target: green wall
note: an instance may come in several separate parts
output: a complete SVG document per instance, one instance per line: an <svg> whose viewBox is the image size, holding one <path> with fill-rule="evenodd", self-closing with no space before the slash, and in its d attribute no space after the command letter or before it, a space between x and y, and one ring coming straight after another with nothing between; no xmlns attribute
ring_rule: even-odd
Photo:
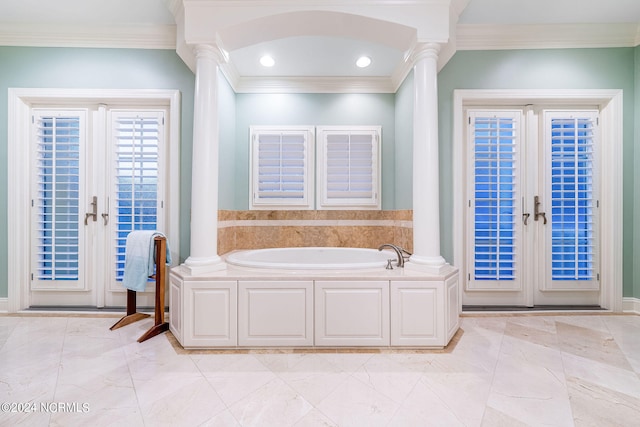
<svg viewBox="0 0 640 427"><path fill-rule="evenodd" d="M411 72L404 81L396 92L395 107L396 135L395 160L395 189L394 193L395 203L395 209L411 209L413 200L413 178L412 174L413 168L413 118L414 100L413 73Z"/></svg>
<svg viewBox="0 0 640 427"><path fill-rule="evenodd" d="M623 208L624 228L623 256L624 296L640 297L640 263L634 263L634 254L640 254L640 224L640 197L640 168L640 47L635 48L501 51L459 51L440 72L438 89L441 177L442 254L447 259L452 259L453 196L450 190L452 186L452 102L454 89L622 89L624 93L624 198ZM383 126L383 209L410 209L412 204L413 77L411 73L395 94L235 94L224 78L219 74L220 150L220 208L225 209L248 209L249 125L284 124L325 125L330 124L356 125L379 124ZM180 158L181 222L180 263L189 255L189 234L194 75L174 52L164 50L39 48L0 47L0 170L7 170L7 89L12 87L33 88L129 88L178 89L182 95L182 120ZM0 173L0 242L7 242L7 175ZM7 246L0 246L0 298L7 296Z"/></svg>
<svg viewBox="0 0 640 427"><path fill-rule="evenodd" d="M640 46L635 48L635 126L634 163L633 167L634 175L633 181L634 189L633 195L634 205L632 225L634 223L633 234L633 253L628 257L632 260L633 266L633 270L632 293L628 293L625 287L624 296L632 296L640 299L640 262L637 261L640 256Z"/></svg>
<svg viewBox="0 0 640 427"><path fill-rule="evenodd" d="M395 111L393 94L236 94L236 163L235 185L236 193L235 208L239 210L249 209L249 126L257 125L382 125L382 209L394 209L394 179Z"/></svg>
<svg viewBox="0 0 640 427"><path fill-rule="evenodd" d="M0 47L0 171L0 200L0 249L0 298L7 297L7 173L8 88L45 88L178 89L182 94L181 167L181 193L183 197L190 194L190 176L194 78L193 74L173 50L48 48ZM189 218L189 204L181 202L181 218ZM188 253L188 239L180 241L180 254ZM181 236L188 236L188 222L182 221L181 228Z"/></svg>
<svg viewBox="0 0 640 427"><path fill-rule="evenodd" d="M498 51L458 51L438 75L439 120L441 179L441 209L442 255L448 260L452 259L453 196L448 189L452 188L452 106L454 89L622 89L624 106L623 152L623 225L624 229L623 248L623 268L624 296L640 297L640 286L633 286L640 278L638 266L634 275L634 223L640 225L638 208L634 211L634 201L639 190L634 191L634 102L634 71L637 84L637 48L613 48L609 49L573 49ZM635 164L640 168L640 163L636 160ZM639 241L636 236L636 249Z"/></svg>
<svg viewBox="0 0 640 427"><path fill-rule="evenodd" d="M219 132L219 194L218 196L220 209L231 210L235 210L235 199L236 187L234 178L236 167L236 94L222 74L223 73L219 73L218 84Z"/></svg>

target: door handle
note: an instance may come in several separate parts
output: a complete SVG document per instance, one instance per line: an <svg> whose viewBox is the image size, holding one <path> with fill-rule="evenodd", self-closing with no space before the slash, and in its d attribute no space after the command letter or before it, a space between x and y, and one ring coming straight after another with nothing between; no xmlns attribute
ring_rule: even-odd
<svg viewBox="0 0 640 427"><path fill-rule="evenodd" d="M98 221L97 220L97 196L93 196L92 201L90 204L92 207L92 212L85 213L85 217L84 222L85 225L88 225L88 220L91 216L92 217L94 222Z"/></svg>
<svg viewBox="0 0 640 427"><path fill-rule="evenodd" d="M534 199L534 220L537 221L540 216L544 219L543 224L547 224L547 220L545 212L540 212L539 207L541 203L539 200L539 196L535 196Z"/></svg>
<svg viewBox="0 0 640 427"><path fill-rule="evenodd" d="M109 198L107 198L106 208L106 212L101 214L105 226L108 225L109 219Z"/></svg>
<svg viewBox="0 0 640 427"><path fill-rule="evenodd" d="M527 212L522 214L523 219L523 223L525 226L528 225L528 220L530 216L530 213ZM522 211L524 211L526 209L525 204L525 199L523 196L521 201L522 203Z"/></svg>

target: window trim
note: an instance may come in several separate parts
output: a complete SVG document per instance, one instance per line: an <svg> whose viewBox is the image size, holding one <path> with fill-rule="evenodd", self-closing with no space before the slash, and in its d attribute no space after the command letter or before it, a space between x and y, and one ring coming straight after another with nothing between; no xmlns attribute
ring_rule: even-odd
<svg viewBox="0 0 640 427"><path fill-rule="evenodd" d="M471 132L475 118L490 116L501 119L511 119L516 126L513 131L512 136L514 140L514 156L513 160L515 177L514 192L514 208L513 240L518 241L522 240L523 229L520 221L521 215L521 207L520 201L524 181L521 167L522 159L522 152L518 151L525 135L523 111L515 109L503 109L491 108L473 109L466 109L466 116L470 120L469 125L468 142L466 148L466 170L470 171L475 168L473 154L475 150L475 134ZM469 284L469 290L494 291L503 291L522 290L522 251L515 252L513 261L514 265L515 277L509 280L500 279L492 280L477 278L473 270L475 254L475 245L470 244L474 237L471 237L466 248L466 267L470 273ZM475 176L469 172L466 187L466 198L469 202L468 214L466 220L466 229L469 233L473 233L475 228ZM514 243L514 249L518 249L518 245Z"/></svg>
<svg viewBox="0 0 640 427"><path fill-rule="evenodd" d="M249 210L284 210L288 209L309 210L314 209L314 203L315 199L314 195L315 159L315 130L314 126L250 126L250 149ZM259 144L258 139L260 135L267 134L276 134L276 133L299 134L304 135L305 141L304 148L305 152L304 163L304 173L303 198L298 200L283 198L262 199L258 197L258 154Z"/></svg>
<svg viewBox="0 0 640 427"><path fill-rule="evenodd" d="M318 196L317 209L322 210L334 209L349 210L381 210L381 142L382 128L378 125L373 126L318 126L316 129L317 168L318 170L316 184ZM372 134L372 153L374 157L372 160L372 191L373 193L371 198L359 198L355 197L342 199L330 198L327 195L328 191L326 186L327 170L326 152L327 138L330 133L342 132L348 134Z"/></svg>
<svg viewBox="0 0 640 427"><path fill-rule="evenodd" d="M453 190L453 265L459 266L462 277L467 274L464 243L464 205L466 200L464 188L466 176L464 150L464 132L465 120L464 109L471 106L544 104L555 105L598 106L600 110L601 138L608 143L609 149L602 152L601 190L601 276L602 290L600 294L600 306L614 312L623 312L623 270L622 266L623 218L622 170L623 160L623 93L622 89L564 90L545 90L511 89L509 90L454 90L453 115L453 156L452 160Z"/></svg>
<svg viewBox="0 0 640 427"><path fill-rule="evenodd" d="M167 223L168 227L167 236L171 242L179 242L180 176L180 91L174 90L123 89L8 88L8 192L7 196L8 240L8 294L6 311L15 312L29 307L29 287L25 282L29 277L30 271L29 238L30 220L30 167L31 157L28 144L20 143L29 139L30 111L32 107L41 104L67 106L76 105L81 102L98 104L105 103L123 105L148 106L161 104L167 106L169 111L168 156L168 184L167 193L172 199L164 201L169 205ZM178 253L173 254L179 247L178 243L171 245L172 259L179 259Z"/></svg>
<svg viewBox="0 0 640 427"><path fill-rule="evenodd" d="M37 274L39 259L30 253L31 269L33 275L31 286L31 290L86 290L86 279L87 273L85 268L84 255L86 242L85 237L86 231L81 222L83 214L82 209L83 203L87 198L85 186L86 180L80 179L78 183L78 210L77 219L78 223L77 248L77 277L73 280L60 280L55 277L55 269L54 265L51 279L43 279ZM31 110L33 119L33 135L39 134L38 122L44 117L58 118L63 117L72 117L78 119L78 173L79 177L85 177L87 167L85 162L86 156L86 142L88 138L88 112L86 108L66 108L62 109L50 108L33 108ZM31 158L31 171L35 175L37 168L40 139L33 136L29 141L29 154ZM40 208L37 200L38 188L37 178L31 182L30 196L35 202L35 207ZM31 226L34 230L38 229L41 220L34 210L30 215ZM55 246L52 242L52 257L56 254ZM34 242L38 236L32 236ZM51 196L55 201L56 195ZM58 193L54 189L51 193Z"/></svg>

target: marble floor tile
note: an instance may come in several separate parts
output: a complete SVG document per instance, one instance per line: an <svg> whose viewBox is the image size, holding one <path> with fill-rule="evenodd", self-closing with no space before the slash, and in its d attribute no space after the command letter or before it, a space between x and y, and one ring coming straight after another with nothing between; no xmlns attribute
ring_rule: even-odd
<svg viewBox="0 0 640 427"><path fill-rule="evenodd" d="M613 427L617 426L624 427L638 425L640 418L640 398L617 392L575 377L568 377L567 382L575 426L591 426L595 427L604 426Z"/></svg>
<svg viewBox="0 0 640 427"><path fill-rule="evenodd" d="M87 412L57 412L51 415L49 427L70 427L101 426L108 426L119 427L123 426L132 427L145 427L144 420L140 410L137 406L131 407L126 406L96 407L90 404Z"/></svg>
<svg viewBox="0 0 640 427"><path fill-rule="evenodd" d="M523 421L518 420L491 407L487 406L485 409L481 425L483 427L527 427L531 425Z"/></svg>
<svg viewBox="0 0 640 427"><path fill-rule="evenodd" d="M396 402L369 386L354 378L349 378L338 386L332 393L319 403L316 407L334 423L342 427L375 426L385 426L391 419L400 405Z"/></svg>
<svg viewBox="0 0 640 427"><path fill-rule="evenodd" d="M311 411L313 406L282 380L276 378L234 404L229 409L234 418L243 426L278 427L293 426Z"/></svg>
<svg viewBox="0 0 640 427"><path fill-rule="evenodd" d="M633 316L628 315L624 316L607 316L602 319L621 350L636 373L640 373L640 316Z"/></svg>
<svg viewBox="0 0 640 427"><path fill-rule="evenodd" d="M558 339L560 348L563 352L572 354L610 365L632 370L631 365L611 334L607 330L595 329L588 327L578 326L568 322L565 319L556 321L556 326L558 333Z"/></svg>
<svg viewBox="0 0 640 427"><path fill-rule="evenodd" d="M219 357L216 355L204 359L200 359L197 363L204 376L216 391L226 405L230 406L240 400L257 390L276 378L276 374L268 369L259 361L251 355L245 355L249 357L241 357L235 362L228 364L224 363L224 368L216 369L211 369L212 365L217 365L216 361Z"/></svg>
<svg viewBox="0 0 640 427"><path fill-rule="evenodd" d="M589 383L618 393L622 393L636 398L640 398L640 378L631 370L609 365L605 363L600 363L596 361L567 353L562 353L564 371L567 378L571 378L583 380Z"/></svg>
<svg viewBox="0 0 640 427"><path fill-rule="evenodd" d="M524 342L547 347L557 348L558 344L558 339L556 327L556 322L551 319L545 318L541 318L537 317L524 317L511 319L508 321L504 331L505 335Z"/></svg>
<svg viewBox="0 0 640 427"><path fill-rule="evenodd" d="M340 384L348 378L349 374L329 362L320 355L311 354L309 355L287 370L278 373L279 377L295 390L311 404L316 405L330 393Z"/></svg>
<svg viewBox="0 0 640 427"><path fill-rule="evenodd" d="M348 373L352 373L357 370L372 357L375 356L371 353L323 353L318 355L342 371Z"/></svg>
<svg viewBox="0 0 640 427"><path fill-rule="evenodd" d="M388 425L392 427L417 426L449 426L454 427L461 426L465 426L463 419L459 418L455 412L432 390L427 381L419 381L409 395L394 414Z"/></svg>
<svg viewBox="0 0 640 427"><path fill-rule="evenodd" d="M492 375L486 374L448 373L442 374L436 373L424 374L420 381L428 387L433 394L439 398L450 412L458 420L466 426L476 426L480 425L483 418L486 403L488 399L492 383Z"/></svg>
<svg viewBox="0 0 640 427"><path fill-rule="evenodd" d="M509 416L533 425L564 426L571 426L573 418L564 375L560 376L541 367L536 369L529 368L526 372L516 373L507 370L501 371L497 368L492 384L487 405Z"/></svg>
<svg viewBox="0 0 640 427"><path fill-rule="evenodd" d="M163 374L154 379L134 382L137 399L146 425L155 426L161 426L200 425L225 410L226 406L213 388L206 379L198 375L191 375Z"/></svg>
<svg viewBox="0 0 640 427"><path fill-rule="evenodd" d="M0 410L0 426L196 426L242 427L247 426L329 426L333 427L390 426L401 427L446 426L517 427L521 426L600 427L637 425L640 418L640 315L593 314L522 315L512 314L464 316L455 342L443 351L300 351L256 350L240 353L209 353L179 349L169 335L162 335L138 344L137 340L154 322L149 318L113 331L108 329L119 317L58 315L0 316L0 402L52 405L85 404L87 411L62 410L33 412Z"/></svg>
<svg viewBox="0 0 640 427"><path fill-rule="evenodd" d="M316 409L312 409L301 419L293 426L298 427L338 427L338 425L333 422L322 413Z"/></svg>
<svg viewBox="0 0 640 427"><path fill-rule="evenodd" d="M212 418L199 425L201 427L242 427L238 422L228 410L224 410L224 411L216 415Z"/></svg>
<svg viewBox="0 0 640 427"><path fill-rule="evenodd" d="M413 369L390 358L380 355L376 355L371 358L357 371L353 374L353 378L355 378L387 397L400 404L413 389L422 376L422 371Z"/></svg>

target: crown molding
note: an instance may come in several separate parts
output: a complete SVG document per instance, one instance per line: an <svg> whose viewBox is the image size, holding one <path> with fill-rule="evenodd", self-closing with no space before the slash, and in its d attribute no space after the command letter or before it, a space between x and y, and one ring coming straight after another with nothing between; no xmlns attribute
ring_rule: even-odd
<svg viewBox="0 0 640 427"><path fill-rule="evenodd" d="M232 62L228 62L220 64L221 71L235 93L395 93L411 69L411 63L404 67L408 63L404 60L391 77L340 77L306 76L252 77L240 75Z"/></svg>
<svg viewBox="0 0 640 427"><path fill-rule="evenodd" d="M5 46L65 47L96 48L128 48L151 49L176 49L176 25L95 25L91 26L36 24L26 24L4 23L0 27L0 45Z"/></svg>
<svg viewBox="0 0 640 427"><path fill-rule="evenodd" d="M560 24L538 25L486 25L460 24L456 26L457 50L491 50L514 49L581 48L632 47L640 45L640 24L628 23L618 23L614 24Z"/></svg>

